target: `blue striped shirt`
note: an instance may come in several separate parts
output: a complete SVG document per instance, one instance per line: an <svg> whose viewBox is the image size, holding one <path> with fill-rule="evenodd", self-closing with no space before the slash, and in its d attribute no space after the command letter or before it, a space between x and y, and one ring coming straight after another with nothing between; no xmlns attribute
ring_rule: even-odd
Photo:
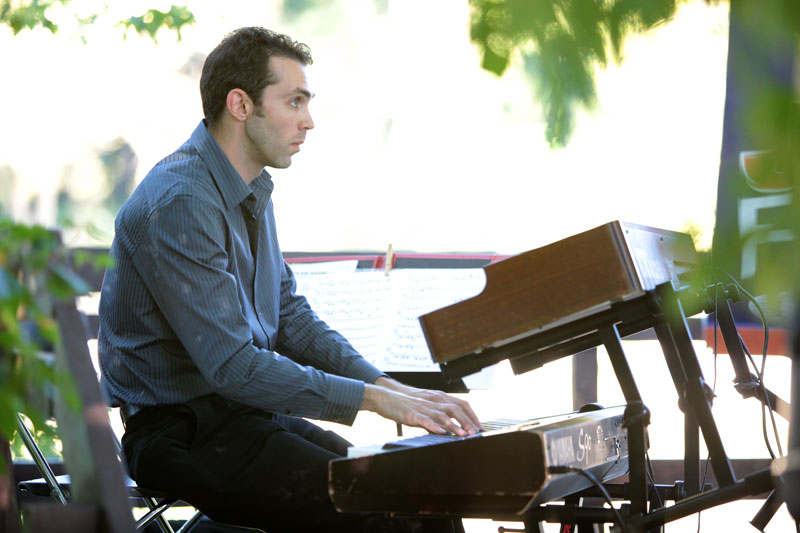
<svg viewBox="0 0 800 533"><path fill-rule="evenodd" d="M130 404L141 406L179 404L207 394L215 394L271 412L351 424L363 400L364 382L373 382L383 374L359 355L346 340L317 317L304 297L297 294L294 275L283 259L278 244L271 198L273 183L266 169L248 185L239 175L202 121L188 141L178 150L157 164L140 184L118 214L111 254L117 264L107 272L101 292L98 346L103 386L111 405Z"/></svg>

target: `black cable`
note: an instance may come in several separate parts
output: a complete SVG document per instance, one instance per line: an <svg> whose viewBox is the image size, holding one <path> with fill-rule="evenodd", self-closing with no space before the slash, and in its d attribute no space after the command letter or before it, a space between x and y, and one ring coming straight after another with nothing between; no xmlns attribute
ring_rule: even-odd
<svg viewBox="0 0 800 533"><path fill-rule="evenodd" d="M762 360L761 371L756 370L763 383L763 377L765 373L765 365L767 356L769 340L769 326L767 322L766 315L762 307L755 296L754 296L742 286L740 282L727 272L720 270L737 288L739 292L745 296L753 305L756 309L761 320L764 333L764 338Z"/></svg>
<svg viewBox="0 0 800 533"><path fill-rule="evenodd" d="M624 533L628 533L626 526L618 510L613 505L610 495L604 486L599 481L596 477L589 472L581 469L564 465L548 466L548 472L552 474L560 474L573 472L582 475L598 488L611 508L619 525Z"/></svg>
<svg viewBox="0 0 800 533"><path fill-rule="evenodd" d="M775 455L770 444L768 434L766 420L766 413L768 412L771 420L779 454L782 458L783 453L780 441L780 436L775 419L774 412L765 388L764 380L765 368L768 350L769 336L769 327L766 319L766 315L760 304L754 296L742 286L740 282L727 272L720 269L714 269L726 277L736 286L740 293L746 297L753 305L756 309L761 320L764 333L764 340L761 369L759 369L741 336L737 333L740 343L752 366L757 376L758 382L758 389L764 401L762 403L762 430L766 446L771 457L774 459Z"/></svg>
<svg viewBox="0 0 800 533"><path fill-rule="evenodd" d="M660 492L657 490L656 485L654 473L651 461L649 456L649 452L645 451L646 466L647 468L646 473L649 479L658 501L659 507L665 507L666 503L664 500L662 500Z"/></svg>
<svg viewBox="0 0 800 533"><path fill-rule="evenodd" d="M649 480L651 485L651 489L655 494L658 501L658 507L666 507L666 503L661 497L661 495L656 486L655 477L650 458L649 457L649 452L645 451L646 467L646 475ZM662 533L665 531L665 525L661 524L658 530Z"/></svg>
<svg viewBox="0 0 800 533"><path fill-rule="evenodd" d="M761 318L764 331L764 340L761 366L760 371L756 368L756 364L740 336L739 337L758 376L759 382L759 390L763 398L762 409L762 423L765 441L768 440L766 425L766 413L768 412L771 420L778 450L779 456L783 458L783 453L773 409L766 391L764 382L765 370L765 366L767 358L769 338L769 328L766 319L765 313L756 298L737 283L740 291L750 300L757 310Z"/></svg>
<svg viewBox="0 0 800 533"><path fill-rule="evenodd" d="M759 371L755 362L749 350L739 336L743 349L747 357L757 374L759 387L757 387L764 400L762 404L762 428L765 441L769 453L772 459L776 458L769 442L766 421L767 412L769 413L773 428L780 456L783 457L782 447L780 443L780 438L772 407L763 384L763 376Z"/></svg>
<svg viewBox="0 0 800 533"><path fill-rule="evenodd" d="M746 295L758 310L761 317L765 333L765 342L761 368L760 370L747 346L738 331L737 336L744 352L757 377L758 391L763 399L762 406L762 432L765 444L772 459L776 458L775 454L769 441L766 418L768 411L770 416L772 423L776 441L779 449L779 455L783 456L779 433L776 424L773 411L767 395L764 384L764 374L766 357L768 345L768 328L763 310L760 305L750 293L740 286L736 280L733 280L741 292Z"/></svg>
<svg viewBox="0 0 800 533"><path fill-rule="evenodd" d="M783 455L780 443L780 440L771 405L763 384L763 376L759 370L749 349L739 334L739 340L742 346L744 352L749 362L757 376L758 391L763 399L762 406L762 431L768 451L772 459L776 458L770 444L767 430L766 417L766 413L769 412L775 434L776 442L778 446L780 456Z"/></svg>
<svg viewBox="0 0 800 533"><path fill-rule="evenodd" d="M710 453L705 462L703 478L701 482L700 493L702 494L705 490L705 486L709 470L710 458ZM701 523L701 512L703 511L698 511L697 516L698 522L697 529L697 533L700 533Z"/></svg>

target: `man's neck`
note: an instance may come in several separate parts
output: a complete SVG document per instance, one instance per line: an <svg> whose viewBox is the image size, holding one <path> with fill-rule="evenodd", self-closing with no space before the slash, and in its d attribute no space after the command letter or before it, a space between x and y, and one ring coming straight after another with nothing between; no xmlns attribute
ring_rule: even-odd
<svg viewBox="0 0 800 533"><path fill-rule="evenodd" d="M260 175L264 167L256 164L248 157L243 147L246 145L241 140L242 133L236 128L222 126L217 124L208 126L208 131L214 138L230 162L244 181L249 184Z"/></svg>

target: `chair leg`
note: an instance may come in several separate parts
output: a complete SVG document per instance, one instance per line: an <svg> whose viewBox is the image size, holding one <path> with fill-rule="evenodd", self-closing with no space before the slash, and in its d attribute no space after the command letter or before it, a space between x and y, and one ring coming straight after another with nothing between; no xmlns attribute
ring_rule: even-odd
<svg viewBox="0 0 800 533"><path fill-rule="evenodd" d="M18 430L25 446L42 475L50 491L51 496L63 505L67 505L67 498L62 488L57 481L55 475L40 450L23 419L21 415L17 412L17 420Z"/></svg>
<svg viewBox="0 0 800 533"><path fill-rule="evenodd" d="M161 514L178 501L173 498L168 498L157 502L151 498L145 498L146 503L151 510L136 522L136 530L141 530L154 521L156 521L165 533L174 533L171 527Z"/></svg>
<svg viewBox="0 0 800 533"><path fill-rule="evenodd" d="M179 529L176 533L184 533L188 531L203 517L203 513L197 510Z"/></svg>
<svg viewBox="0 0 800 533"><path fill-rule="evenodd" d="M158 502L153 498L149 497L145 497L144 500L150 509L159 509L158 513L154 519L155 522L163 533L175 533L168 521L164 516L164 512L177 501L171 499L164 502L169 504L164 506L159 506ZM137 524L137 530L140 529Z"/></svg>
<svg viewBox="0 0 800 533"><path fill-rule="evenodd" d="M176 532L163 515L166 510L178 501L171 498L157 502L155 498L149 497L143 497L143 499L150 509L150 512L140 519L137 523L137 531L142 529L154 521L157 524L163 533L184 533L188 531L204 516L201 511L197 511L186 521L181 526Z"/></svg>
<svg viewBox="0 0 800 533"><path fill-rule="evenodd" d="M161 529L162 533L175 533L173 529L166 518L164 517L163 512L156 517L155 521L159 528Z"/></svg>

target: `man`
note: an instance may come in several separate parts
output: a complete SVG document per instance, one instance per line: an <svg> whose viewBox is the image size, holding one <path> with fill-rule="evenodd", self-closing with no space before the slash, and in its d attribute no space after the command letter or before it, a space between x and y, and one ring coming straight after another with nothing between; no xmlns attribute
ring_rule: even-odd
<svg viewBox="0 0 800 533"><path fill-rule="evenodd" d="M161 490L193 504L214 520L272 531L400 531L414 524L388 519L335 513L327 492L327 463L346 453L347 441L299 417L351 424L358 410L370 410L392 420L438 433L473 434L482 428L468 403L442 393L411 388L390 379L360 356L344 338L317 318L304 297L295 294L295 280L278 247L271 198L273 183L264 167L287 168L314 124L308 108L313 95L305 71L312 61L308 47L262 28L243 28L228 35L206 59L200 83L205 119L183 146L155 166L119 212L111 253L117 264L106 276L101 294L99 347L103 387L112 405L121 405L126 424L123 447L132 477L142 486ZM459 529L460 523L433 521L422 524L426 531Z"/></svg>

